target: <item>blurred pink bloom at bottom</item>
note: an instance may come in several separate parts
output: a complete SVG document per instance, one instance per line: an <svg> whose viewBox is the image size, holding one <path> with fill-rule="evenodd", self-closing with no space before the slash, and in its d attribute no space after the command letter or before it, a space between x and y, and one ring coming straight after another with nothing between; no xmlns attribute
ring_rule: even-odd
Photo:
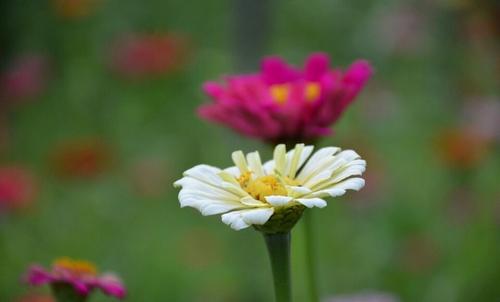
<svg viewBox="0 0 500 302"><path fill-rule="evenodd" d="M0 168L0 210L5 209L9 210L23 208L30 204L36 197L38 191L35 179L31 172L19 166L4 166Z"/></svg>
<svg viewBox="0 0 500 302"><path fill-rule="evenodd" d="M82 296L87 296L95 289L101 289L105 294L119 298L124 298L126 294L125 287L117 276L110 274L97 275L97 270L93 264L85 261L78 261L67 258L62 258L55 261L51 271L49 271L38 265L34 265L29 268L28 272L24 278L26 282L36 286L47 284L66 284L70 285L74 288L75 292Z"/></svg>

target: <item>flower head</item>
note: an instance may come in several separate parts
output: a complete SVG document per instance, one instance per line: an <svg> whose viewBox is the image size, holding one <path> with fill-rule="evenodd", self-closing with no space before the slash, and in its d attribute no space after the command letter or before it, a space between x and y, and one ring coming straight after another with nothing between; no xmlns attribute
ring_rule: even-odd
<svg viewBox="0 0 500 302"><path fill-rule="evenodd" d="M279 57L269 57L263 60L260 73L254 74L228 76L224 84L212 82L205 83L204 88L205 93L213 99L213 103L204 105L199 108L199 114L205 119L225 125L244 135L256 137L268 142L310 141L314 139L331 133L330 125L335 122L346 108L355 98L372 74L372 68L368 62L361 60L354 62L345 72L338 69L330 69L328 55L316 52L307 59L303 71L289 65Z"/></svg>
<svg viewBox="0 0 500 302"><path fill-rule="evenodd" d="M0 101L4 101L10 103L21 103L35 98L41 94L45 88L49 72L47 59L41 55L24 55L13 60L0 76Z"/></svg>
<svg viewBox="0 0 500 302"><path fill-rule="evenodd" d="M90 137L86 138L84 137L66 141L56 147L52 155L52 162L56 173L61 177L86 178L90 178L98 176L108 169L111 164L112 158L111 151L109 147L105 142L98 138Z"/></svg>
<svg viewBox="0 0 500 302"><path fill-rule="evenodd" d="M222 221L236 230L244 229L252 225L263 232L270 233L287 232L297 222L305 208L324 207L328 204L323 198L343 195L348 189L359 190L364 186L364 179L357 177L365 171L366 162L354 151L331 147L322 148L312 155L313 147L298 143L288 154L283 144L274 148L274 159L262 164L259 153L253 152L244 155L242 151L233 152L232 156L235 166L223 169L205 165L198 165L186 171L183 178L175 182L175 186L182 187L179 196L181 207L192 207L197 209L204 215L222 214Z"/></svg>
<svg viewBox="0 0 500 302"><path fill-rule="evenodd" d="M188 44L185 37L179 34L165 33L163 34L133 34L119 39L112 45L111 54L111 65L112 69L122 76L134 79L165 74L179 69L185 63L187 55L189 51Z"/></svg>
<svg viewBox="0 0 500 302"><path fill-rule="evenodd" d="M125 296L126 291L124 286L118 277L112 274L107 274L99 275L96 267L90 262L79 260L75 260L68 258L60 258L53 263L52 270L48 271L38 265L34 265L30 267L24 281L36 286L47 284L64 284L72 286L75 292L82 296L88 296L93 290L97 288L108 295L114 296L121 299Z"/></svg>
<svg viewBox="0 0 500 302"><path fill-rule="evenodd" d="M18 166L4 166L0 168L0 212L5 209L9 210L23 208L25 207L35 200L38 191L35 178L30 171Z"/></svg>

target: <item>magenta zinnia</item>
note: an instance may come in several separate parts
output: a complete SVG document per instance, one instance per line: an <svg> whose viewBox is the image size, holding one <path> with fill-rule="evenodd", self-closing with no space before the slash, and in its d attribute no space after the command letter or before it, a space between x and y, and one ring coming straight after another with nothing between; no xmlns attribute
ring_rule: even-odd
<svg viewBox="0 0 500 302"><path fill-rule="evenodd" d="M289 65L279 57L267 57L262 62L261 72L255 74L235 75L226 77L224 83L208 82L204 84L204 92L213 99L213 103L204 105L199 108L199 115L208 120L225 125L244 135L258 138L271 143L306 141L311 141L319 137L331 134L331 126L358 94L373 73L371 65L367 61L361 60L356 61L345 71L338 69L330 69L328 55L321 53L311 54L302 70Z"/></svg>
<svg viewBox="0 0 500 302"><path fill-rule="evenodd" d="M30 267L25 277L25 281L33 285L37 286L45 284L50 284L56 291L57 285L67 285L72 287L76 294L86 297L95 289L99 289L106 294L112 296L119 298L124 298L126 291L124 286L118 277L110 273L99 275L96 267L90 262L79 260L75 260L68 258L60 258L55 261L50 271L38 265L34 265Z"/></svg>

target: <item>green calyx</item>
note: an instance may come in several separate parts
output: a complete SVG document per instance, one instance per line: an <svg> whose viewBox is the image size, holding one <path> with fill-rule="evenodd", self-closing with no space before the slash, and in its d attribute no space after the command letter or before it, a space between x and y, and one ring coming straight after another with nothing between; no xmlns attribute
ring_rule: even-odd
<svg viewBox="0 0 500 302"><path fill-rule="evenodd" d="M267 222L263 225L254 225L255 229L266 234L288 233L291 230L301 217L305 209L303 205L296 203L296 204L275 208L275 212Z"/></svg>

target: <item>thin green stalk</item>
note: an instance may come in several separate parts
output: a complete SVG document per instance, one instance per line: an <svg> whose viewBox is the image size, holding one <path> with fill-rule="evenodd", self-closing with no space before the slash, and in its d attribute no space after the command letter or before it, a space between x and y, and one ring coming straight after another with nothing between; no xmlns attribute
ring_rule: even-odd
<svg viewBox="0 0 500 302"><path fill-rule="evenodd" d="M276 302L292 302L291 293L291 285L290 262L290 246L291 236L289 232L285 233L267 234L264 233L264 236L269 254L273 276Z"/></svg>
<svg viewBox="0 0 500 302"><path fill-rule="evenodd" d="M318 290L317 283L317 270L315 253L316 253L315 245L316 241L314 229L314 219L312 211L305 211L303 216L304 230L305 253L306 259L306 267L307 283L309 295L309 302L318 302L319 300Z"/></svg>

